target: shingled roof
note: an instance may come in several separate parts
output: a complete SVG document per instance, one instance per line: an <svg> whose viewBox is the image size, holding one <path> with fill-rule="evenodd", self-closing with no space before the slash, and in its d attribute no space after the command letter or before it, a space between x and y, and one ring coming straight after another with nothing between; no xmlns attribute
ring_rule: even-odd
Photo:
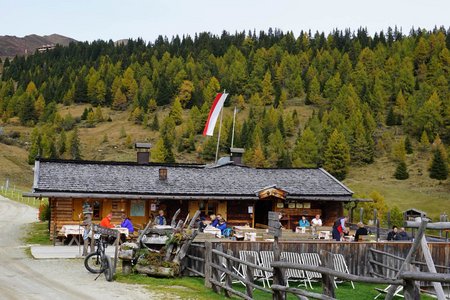
<svg viewBox="0 0 450 300"><path fill-rule="evenodd" d="M286 191L291 199L333 200L346 201L350 200L353 192L324 170L320 168L312 169L258 169L230 164L212 167L204 165L188 165L184 164L174 165L149 164L143 165L132 163L80 161L46 160L36 160L35 169L35 180L32 195L63 195L67 196L84 194L113 195L133 195L141 198L181 196L191 198L204 196L213 197L224 197L224 199L249 198L257 199L256 192L269 186L275 186ZM158 171L162 168L167 168L167 180L160 180Z"/></svg>

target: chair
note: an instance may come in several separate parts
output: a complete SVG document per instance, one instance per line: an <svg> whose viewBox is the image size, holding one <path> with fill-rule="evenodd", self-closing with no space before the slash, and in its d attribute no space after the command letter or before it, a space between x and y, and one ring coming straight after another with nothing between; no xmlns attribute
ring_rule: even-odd
<svg viewBox="0 0 450 300"><path fill-rule="evenodd" d="M271 268L271 264L274 260L274 256L273 251L260 251L261 265L266 268ZM273 273L272 272L264 271L265 278L264 279L267 283L267 284L270 289L270 284L269 280L273 277Z"/></svg>
<svg viewBox="0 0 450 300"><path fill-rule="evenodd" d="M301 260L304 264L314 266L320 266L321 262L319 254L315 253L301 253L300 256L301 256ZM311 279L318 279L322 278L322 277L321 273L310 271L305 271L307 278L308 281L310 285L311 289L313 289L312 285L311 284Z"/></svg>
<svg viewBox="0 0 450 300"><path fill-rule="evenodd" d="M287 281L287 285L289 285L289 281L291 278L295 280L296 279L304 282L305 288L308 288L307 281L308 280L311 287L311 284L308 277L304 275L306 274L303 270L295 269L287 269L286 272ZM290 263L297 264L302 264L302 260L300 254L295 252L282 252L281 255L281 259L283 259Z"/></svg>
<svg viewBox="0 0 450 300"><path fill-rule="evenodd" d="M378 288L374 288L380 293L378 295L373 298L376 299L380 296L384 294L387 294L389 289L391 286L392 285L388 285L385 289ZM402 285L398 285L396 289L393 296L395 297L396 296L403 298L405 297L399 293L403 291L403 287Z"/></svg>
<svg viewBox="0 0 450 300"><path fill-rule="evenodd" d="M252 255L255 259L255 264L259 266L263 266L262 265L259 255L257 251L239 251L239 259L247 262L248 260L248 256ZM265 277L262 270L258 269L255 269L253 275L255 280L263 279L262 280L264 288L265 286ZM247 270L247 266L243 264L239 264L238 268L237 273L244 278L246 278Z"/></svg>
<svg viewBox="0 0 450 300"><path fill-rule="evenodd" d="M333 254L333 261L334 269L337 271L345 273L350 274L343 255L341 254ZM353 288L354 290L355 288L354 283L351 281L350 281ZM334 280L334 284L337 289L337 287L336 280Z"/></svg>

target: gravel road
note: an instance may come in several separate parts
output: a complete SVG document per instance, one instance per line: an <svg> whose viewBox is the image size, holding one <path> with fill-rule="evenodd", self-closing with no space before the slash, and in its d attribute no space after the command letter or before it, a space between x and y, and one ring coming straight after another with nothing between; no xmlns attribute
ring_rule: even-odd
<svg viewBox="0 0 450 300"><path fill-rule="evenodd" d="M24 250L27 246L22 243L20 238L25 224L37 221L37 209L15 202L0 196L0 227L2 231L0 238L0 299L130 299L165 299L164 295L153 293L140 286L106 281L104 276L100 276L95 282L96 275L88 272L80 259L36 260L26 256Z"/></svg>

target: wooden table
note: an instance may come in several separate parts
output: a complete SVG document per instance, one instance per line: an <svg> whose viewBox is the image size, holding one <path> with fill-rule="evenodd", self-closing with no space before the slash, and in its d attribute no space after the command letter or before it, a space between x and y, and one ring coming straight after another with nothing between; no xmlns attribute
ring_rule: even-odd
<svg viewBox="0 0 450 300"><path fill-rule="evenodd" d="M60 231L59 230L59 235L64 237L65 238L69 238L67 237L71 236L71 240L70 240L68 245L70 246L74 243L76 243L79 247L81 240L82 236L83 236L85 231L84 227L83 227L79 225L63 225Z"/></svg>

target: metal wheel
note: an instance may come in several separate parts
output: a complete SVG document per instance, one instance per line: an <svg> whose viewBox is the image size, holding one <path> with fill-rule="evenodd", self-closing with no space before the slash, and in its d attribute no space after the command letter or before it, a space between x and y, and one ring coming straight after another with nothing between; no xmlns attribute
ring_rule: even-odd
<svg viewBox="0 0 450 300"><path fill-rule="evenodd" d="M89 272L97 274L102 272L102 262L100 254L96 252L94 252L87 255L84 260L84 264L86 268Z"/></svg>

